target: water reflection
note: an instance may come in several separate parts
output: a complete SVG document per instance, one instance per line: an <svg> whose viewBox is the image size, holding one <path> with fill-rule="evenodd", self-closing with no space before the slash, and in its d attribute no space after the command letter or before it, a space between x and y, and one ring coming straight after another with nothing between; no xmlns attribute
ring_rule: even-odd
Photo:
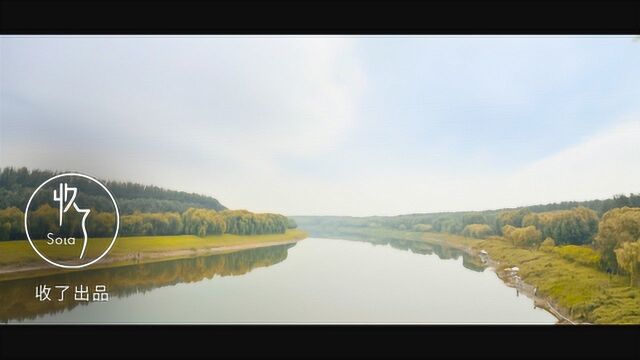
<svg viewBox="0 0 640 360"><path fill-rule="evenodd" d="M110 297L124 297L140 293L144 293L156 288L183 283L191 283L219 276L233 276L245 274L256 268L270 266L283 261L287 258L288 249L296 245L295 243L247 250L232 253L146 264L133 265L115 268L73 272L49 276L0 282L0 321L5 323L14 320L35 319L38 315L59 313L89 303L74 300L74 286L84 285L92 289L97 285L106 285ZM69 289L65 291L63 301L58 301L60 292L51 292L51 301L40 301L35 298L35 287L43 284L50 286L61 285L70 285Z"/></svg>
<svg viewBox="0 0 640 360"><path fill-rule="evenodd" d="M486 268L479 258L470 255L463 251L462 250L438 244L434 244L416 240L385 238L383 239L356 237L349 239L347 236L347 239L357 241L368 242L377 245L387 245L395 249L414 252L413 253L425 255L436 255L441 259L445 260L452 259L456 260L462 257L462 262L464 267L470 270L478 272L483 272Z"/></svg>

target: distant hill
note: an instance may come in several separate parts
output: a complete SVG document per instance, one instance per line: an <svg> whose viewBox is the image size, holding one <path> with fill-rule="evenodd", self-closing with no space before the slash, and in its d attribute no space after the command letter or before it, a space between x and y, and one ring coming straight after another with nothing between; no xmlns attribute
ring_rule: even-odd
<svg viewBox="0 0 640 360"><path fill-rule="evenodd" d="M169 190L158 187L129 182L105 181L104 183L117 200L119 209L122 214L130 214L137 211L145 213L170 212L183 212L189 208L202 208L220 211L228 209L215 198L208 196L180 191ZM61 173L47 170L29 170L25 168L6 167L0 171L0 209L12 207L23 209L35 188L51 177ZM81 194L86 198L92 198L90 203L95 205L98 210L103 211L109 208L110 204L104 203L104 199L101 194ZM35 208L39 204L34 204Z"/></svg>

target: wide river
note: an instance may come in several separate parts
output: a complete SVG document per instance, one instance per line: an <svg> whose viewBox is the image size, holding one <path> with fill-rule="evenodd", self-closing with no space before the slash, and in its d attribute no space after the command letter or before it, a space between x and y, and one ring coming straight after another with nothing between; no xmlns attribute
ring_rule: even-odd
<svg viewBox="0 0 640 360"><path fill-rule="evenodd" d="M0 322L23 323L358 323L551 324L556 322L555 317L542 309L534 307L533 300L517 294L515 289L506 286L493 271L479 266L475 260L455 250L406 241L377 244L359 241L316 238L308 238L296 244L275 246L219 255L108 269L89 270L39 278L0 282ZM110 298L105 302L80 302L73 299L73 287L82 284L89 286L106 285ZM40 301L33 295L38 284L71 286L63 301Z"/></svg>

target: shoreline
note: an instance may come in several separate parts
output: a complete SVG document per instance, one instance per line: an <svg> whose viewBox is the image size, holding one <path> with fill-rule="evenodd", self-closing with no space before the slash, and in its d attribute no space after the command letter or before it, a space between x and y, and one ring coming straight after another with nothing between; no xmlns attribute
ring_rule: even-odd
<svg viewBox="0 0 640 360"><path fill-rule="evenodd" d="M266 247L293 244L306 239L305 237L279 241L260 242L232 245L214 246L201 248L189 249L180 249L164 251L143 251L133 252L130 254L111 257L107 256L99 262L89 268L77 269L65 269L59 268L44 262L38 264L32 263L0 267L0 282L29 278L61 274L70 272L111 268L150 263L175 260L230 253Z"/></svg>
<svg viewBox="0 0 640 360"><path fill-rule="evenodd" d="M552 305L553 300L547 297L535 294L535 286L518 279L517 273L507 271L498 261L491 259L490 254L487 255L485 260L478 250L466 245L460 244L445 240L421 238L423 239L413 241L422 241L433 244L448 246L464 252L470 256L481 259L485 267L493 271L504 284L509 287L515 288L519 293L523 294L534 301L534 306L541 308L553 315L557 320L556 325L565 324L569 324L573 325L580 324L571 319L565 310L560 310Z"/></svg>
<svg viewBox="0 0 640 360"><path fill-rule="evenodd" d="M559 310L557 304L556 306L552 305L552 299L539 295L537 295L535 286L520 279L517 273L510 271L506 268L500 269L500 263L491 259L490 257L487 257L488 264L487 268L491 269L504 283L507 286L516 289L520 295L521 294L533 300L535 307L544 309L558 319L556 325L565 324L576 325L581 324L573 320L563 311Z"/></svg>

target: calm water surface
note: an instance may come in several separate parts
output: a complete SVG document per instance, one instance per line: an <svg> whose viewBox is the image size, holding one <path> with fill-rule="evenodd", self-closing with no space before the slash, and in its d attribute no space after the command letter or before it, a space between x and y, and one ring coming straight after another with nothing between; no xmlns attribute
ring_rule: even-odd
<svg viewBox="0 0 640 360"><path fill-rule="evenodd" d="M532 299L516 295L516 290L505 286L493 271L484 269L472 259L454 250L410 241L392 241L382 244L345 240L310 238L293 245L283 245L212 256L108 269L78 272L32 279L0 282L0 320L4 322L33 323L326 323L528 323L552 324L557 321L552 315L534 305ZM40 302L34 297L35 285L40 284L105 285L111 297L108 302L79 303L73 300L72 286L63 302Z"/></svg>

